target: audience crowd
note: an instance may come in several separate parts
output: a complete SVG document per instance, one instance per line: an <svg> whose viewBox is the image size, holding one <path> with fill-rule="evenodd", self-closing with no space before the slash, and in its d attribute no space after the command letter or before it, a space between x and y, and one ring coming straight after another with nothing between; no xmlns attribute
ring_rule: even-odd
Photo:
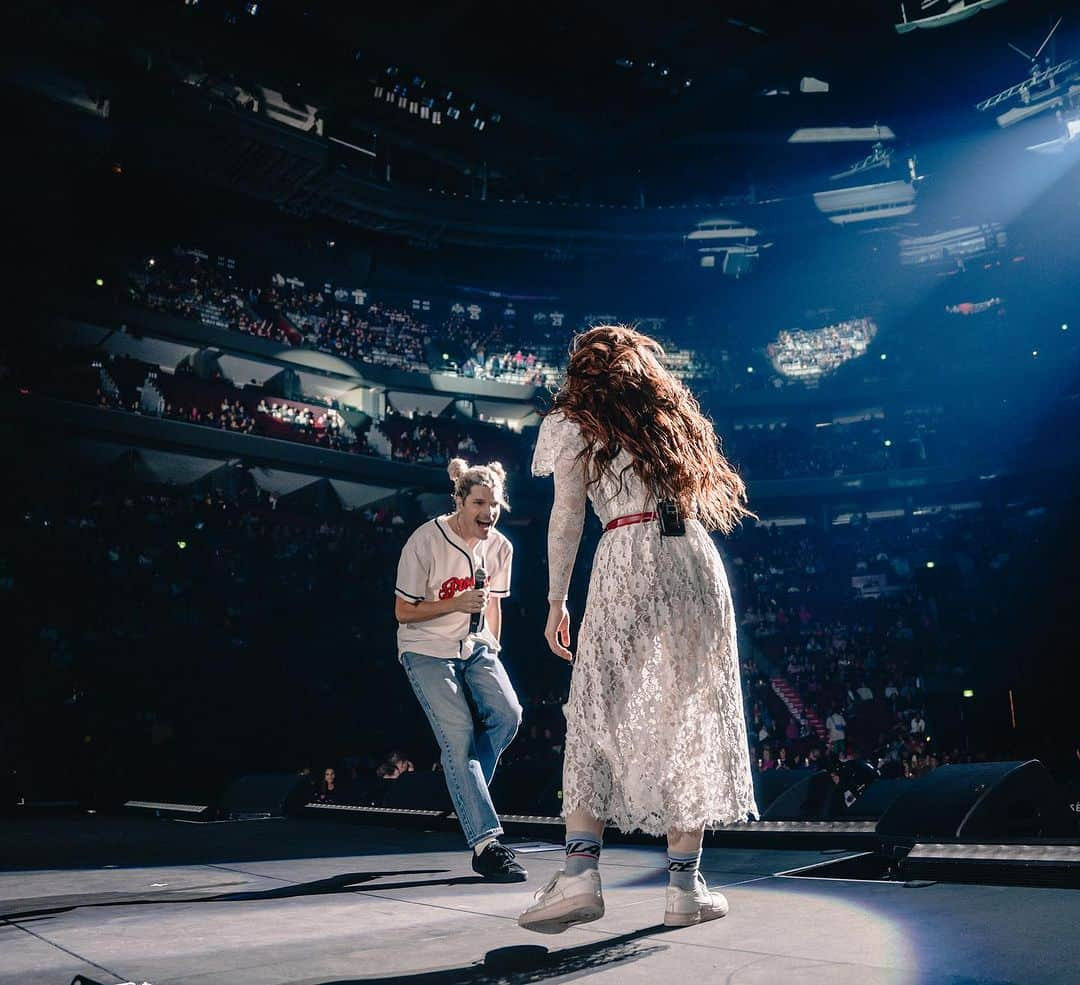
<svg viewBox="0 0 1080 985"><path fill-rule="evenodd" d="M976 458L973 446L976 433L967 429L953 416L946 422L942 408L893 415L878 411L856 420L804 424L796 421L781 420L758 425L736 424L726 431L725 450L747 479L774 479L810 476L830 477L871 473L901 469L966 464L970 465Z"/></svg>
<svg viewBox="0 0 1080 985"><path fill-rule="evenodd" d="M393 638L392 594L397 558L409 527L398 512L384 507L322 515L290 509L288 499L261 492L237 469L237 478L185 489L145 485L120 475L61 483L43 473L5 491L0 554L0 594L13 660L4 694L0 748L28 758L16 764L32 796L58 799L65 784L88 796L102 796L124 785L158 794L201 791L228 776L267 769L296 768L312 759L312 750L341 747L342 739L361 748L379 749L390 728L421 735L422 719L395 660Z"/></svg>
<svg viewBox="0 0 1080 985"><path fill-rule="evenodd" d="M350 426L339 408L314 396L292 401L254 385L239 388L218 374L207 380L182 363L173 374L129 357L100 357L71 351L64 356L14 365L12 383L25 392L94 404L100 407L174 419L191 424L312 444L329 449L427 465L443 465L454 455L484 455L489 460L520 461L527 451L522 437L497 423L463 418L450 412L438 417L421 412L411 417L391 412L377 422L369 422L365 415L357 415L357 425Z"/></svg>
<svg viewBox="0 0 1080 985"><path fill-rule="evenodd" d="M181 488L149 485L126 474L92 473L58 484L43 453L5 489L0 542L0 606L14 642L13 686L0 693L0 750L32 795L195 797L239 774L279 769L297 774L299 800L423 807L444 805L446 794L429 729L395 658L392 578L404 539L425 516L416 500L346 512L259 492L243 469ZM808 518L745 524L721 544L735 597L751 758L759 775L786 769L825 769L838 778L851 763L884 776L913 777L944 764L985 756L963 721L963 695L980 654L993 648L987 617L1016 592L1016 558L1041 549L1056 516L1018 494L1015 503L984 501L851 513L825 505ZM131 300L153 310L389 368L544 386L557 380L560 341L529 342L511 318L473 321L466 310L434 325L420 312L277 279L267 287L242 287L234 274L191 252L146 264L131 278ZM526 466L527 439L502 426L443 413L389 413L377 422L314 398L291 399L255 384L242 387L182 363L173 372L133 359L82 351L10 365L4 389L442 468L455 455ZM749 480L845 475L983 462L986 446L1002 437L934 406L909 406L805 423L771 414L772 423L724 422L725 450ZM499 805L510 812L557 813L569 669L549 655L538 632L546 612L545 516L515 513L507 532L516 545L515 591L503 609L507 662L525 708L524 722L499 771ZM814 333L783 333L770 354L781 374L815 378L867 347L876 327L863 318ZM705 359L677 349L671 365L687 380L712 371ZM600 531L590 522L579 557L586 568ZM571 610L580 614L587 572L576 577ZM1046 428L1036 442L1059 442Z"/></svg>
<svg viewBox="0 0 1080 985"><path fill-rule="evenodd" d="M987 599L1004 598L1013 588L1011 559L1021 552L1037 550L1049 525L1042 509L984 509L958 510L941 509L871 521L858 514L826 530L809 525L748 527L731 540L727 550L738 589L740 626L754 666L744 666L754 698L748 716L756 760L762 770L867 759L886 776L914 776L941 763L971 757L958 715L964 689L976 671L975 656L992 645L984 630Z"/></svg>
<svg viewBox="0 0 1080 985"><path fill-rule="evenodd" d="M186 359L171 372L130 357L72 350L14 369L20 386L28 391L224 429L316 444L326 448L439 467L456 454L478 454L513 463L525 460L525 441L506 422L464 417L452 403L437 416L413 410L408 417L392 410L377 421L356 413L347 421L347 410L324 398L305 395L293 401L280 396L284 384L236 386L219 371L195 373ZM733 415L719 421L725 452L748 481L856 476L923 468L963 469L972 474L995 474L1010 464L1005 448L1028 460L1061 460L1075 454L1070 444L1060 442L1053 427L1031 428L1032 409L1019 405L995 407L959 395L951 400L916 400L855 410L847 416L824 410L816 423L812 412Z"/></svg>
<svg viewBox="0 0 1080 985"><path fill-rule="evenodd" d="M162 797L256 769L293 769L301 777L304 795L320 801L405 805L445 798L435 746L395 658L392 604L393 575L404 538L422 518L415 505L323 514L272 497L241 481L180 489L149 486L115 475L59 485L42 475L7 492L0 590L15 642L17 684L27 700L4 708L5 747L38 749L35 763L23 764L28 783L49 784L62 775L97 795L125 784ZM840 769L846 761L866 761L883 775L914 776L941 763L978 757L957 718L960 694L979 648L979 608L1008 589L1010 558L1044 536L1046 514L975 509L922 513L874 522L858 516L828 527L747 525L723 543L741 625L742 669L752 757L759 772L789 768ZM557 812L568 670L547 655L538 630L543 618L545 525L539 516L509 530L519 562L505 617L506 658L526 710L522 731L506 755L500 780L507 810ZM590 523L581 555L587 559L600 532Z"/></svg>
<svg viewBox="0 0 1080 985"><path fill-rule="evenodd" d="M130 300L144 307L296 346L303 345L358 362L421 373L440 372L531 387L551 387L558 382L572 330L568 326L557 331L529 329L518 326L512 306L495 317L480 314L478 306L455 303L444 320L432 319L422 306L416 311L374 300L365 291L308 287L299 281L276 275L269 286L244 286L234 272L217 267L200 251L176 251L166 257L144 260L131 278ZM691 381L707 377L712 365L699 353L672 345L667 348L666 364L679 378Z"/></svg>
<svg viewBox="0 0 1080 985"><path fill-rule="evenodd" d="M877 332L875 321L868 318L856 318L811 331L797 329L780 331L776 340L766 348L775 370L784 377L813 381L837 368L844 363L865 353Z"/></svg>

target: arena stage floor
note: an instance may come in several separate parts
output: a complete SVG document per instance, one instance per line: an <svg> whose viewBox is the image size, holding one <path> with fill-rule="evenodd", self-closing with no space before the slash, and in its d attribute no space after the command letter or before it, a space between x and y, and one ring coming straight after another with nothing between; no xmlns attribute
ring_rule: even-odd
<svg viewBox="0 0 1080 985"><path fill-rule="evenodd" d="M666 876L661 848L614 844L603 851L606 918L555 937L527 933L516 926L516 915L562 863L561 846L534 841L520 857L530 874L527 884L488 885L473 875L458 835L298 820L189 823L134 817L84 817L0 820L0 982L4 985L67 985L79 974L88 982L205 985L339 985L362 982L438 985L478 985L579 981L633 985L688 982L740 985L908 985L912 983L990 985L1080 982L1080 892L1066 889L827 880L784 874L838 856L833 852L707 847L702 865L710 883L727 894L732 909L725 919L690 929L666 930L662 925Z"/></svg>

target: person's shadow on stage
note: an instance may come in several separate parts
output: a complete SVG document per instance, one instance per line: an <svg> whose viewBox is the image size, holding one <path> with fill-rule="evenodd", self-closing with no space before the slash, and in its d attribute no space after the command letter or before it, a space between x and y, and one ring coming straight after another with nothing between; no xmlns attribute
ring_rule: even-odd
<svg viewBox="0 0 1080 985"><path fill-rule="evenodd" d="M631 962L668 950L668 945L637 945L638 940L668 930L662 925L656 925L600 941L551 953L543 946L506 947L488 952L483 962L464 967L373 978L322 980L310 979L293 985L526 985L564 976ZM99 985L91 980L77 978L71 985Z"/></svg>
<svg viewBox="0 0 1080 985"><path fill-rule="evenodd" d="M312 979L296 985L525 985L639 960L669 950L668 945L638 943L641 939L651 937L669 930L664 925L659 924L587 944L551 952L543 946L529 945L501 948L488 952L482 962L463 967L416 972L370 978L319 980Z"/></svg>
<svg viewBox="0 0 1080 985"><path fill-rule="evenodd" d="M13 922L45 918L80 908L159 905L222 902L247 902L284 899L311 896L421 888L431 886L452 886L484 883L483 877L476 875L436 879L389 881L402 876L439 875L450 870L444 869L346 873L305 883L290 884L263 890L249 890L198 896L185 895L196 890L210 888L197 886L149 897L117 892L46 898L50 904L20 911L0 913L0 919Z"/></svg>

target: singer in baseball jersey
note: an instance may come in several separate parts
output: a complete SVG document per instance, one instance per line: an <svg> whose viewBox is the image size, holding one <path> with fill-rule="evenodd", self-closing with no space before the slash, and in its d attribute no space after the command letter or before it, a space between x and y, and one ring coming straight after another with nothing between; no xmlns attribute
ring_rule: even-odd
<svg viewBox="0 0 1080 985"><path fill-rule="evenodd" d="M472 868L491 882L520 882L528 877L512 851L498 841L503 830L488 791L499 759L516 734L521 721L522 708L499 656L502 620L501 600L509 596L513 549L508 539L495 529L502 509L508 509L505 492L505 472L499 462L470 467L463 459L453 459L447 468L453 484L454 512L427 521L412 534L402 550L397 572L395 605L399 658L438 742L448 790L467 842L473 850Z"/></svg>

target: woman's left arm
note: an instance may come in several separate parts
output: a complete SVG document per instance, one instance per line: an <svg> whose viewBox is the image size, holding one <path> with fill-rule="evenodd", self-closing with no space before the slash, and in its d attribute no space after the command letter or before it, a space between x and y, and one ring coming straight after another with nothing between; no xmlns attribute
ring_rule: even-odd
<svg viewBox="0 0 1080 985"><path fill-rule="evenodd" d="M567 661L572 661L569 611L566 606L569 586L583 530L587 489L582 463L572 453L564 453L557 458L554 469L555 493L548 527L549 611L544 634L549 647L554 654Z"/></svg>

